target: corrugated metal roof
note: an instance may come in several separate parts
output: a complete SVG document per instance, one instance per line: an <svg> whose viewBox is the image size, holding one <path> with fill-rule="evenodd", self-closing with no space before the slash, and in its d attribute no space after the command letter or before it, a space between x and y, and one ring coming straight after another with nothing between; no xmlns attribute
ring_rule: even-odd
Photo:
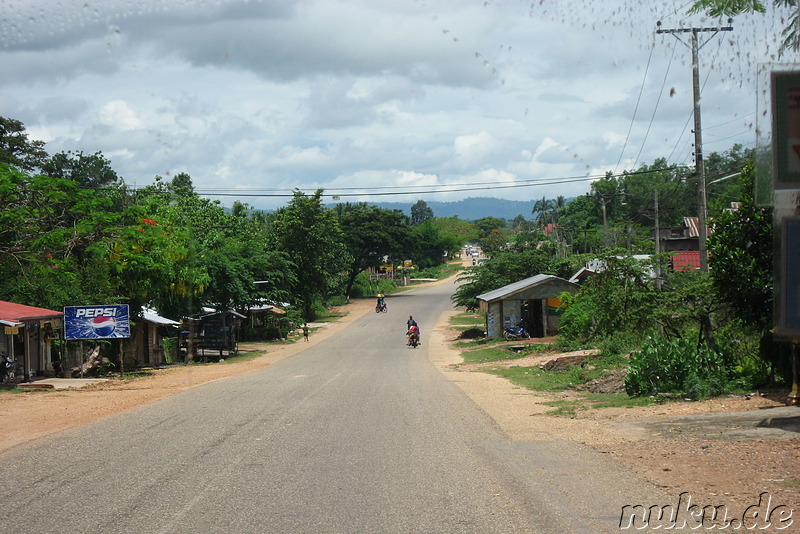
<svg viewBox="0 0 800 534"><path fill-rule="evenodd" d="M700 251L672 251L670 254L672 258L673 269L676 271L682 271L682 272L700 269Z"/></svg>
<svg viewBox="0 0 800 534"><path fill-rule="evenodd" d="M18 323L26 320L30 321L42 319L49 319L63 316L63 312L19 304L5 301L0 301L0 320Z"/></svg>
<svg viewBox="0 0 800 534"><path fill-rule="evenodd" d="M699 236L699 217L683 217L684 224L688 229L689 237L698 238ZM706 232L707 236L711 236L713 234L713 230L711 226L707 224Z"/></svg>
<svg viewBox="0 0 800 534"><path fill-rule="evenodd" d="M488 302L509 297L533 287L539 286L550 283L557 283L561 285L566 285L573 286L577 289L579 285L574 283L552 275L539 274L525 279L524 279L483 294L476 297L477 300L482 300Z"/></svg>
<svg viewBox="0 0 800 534"><path fill-rule="evenodd" d="M180 326L180 322L169 319L163 317L158 315L154 310L146 308L142 308L142 315L144 320L156 324L163 325L176 326Z"/></svg>

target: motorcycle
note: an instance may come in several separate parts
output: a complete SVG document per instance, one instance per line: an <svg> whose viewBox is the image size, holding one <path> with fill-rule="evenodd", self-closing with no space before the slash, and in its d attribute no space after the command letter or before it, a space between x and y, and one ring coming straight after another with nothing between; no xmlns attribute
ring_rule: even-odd
<svg viewBox="0 0 800 534"><path fill-rule="evenodd" d="M512 327L505 327L503 334L504 338L507 340L526 338L526 339L531 337L524 327L520 325Z"/></svg>
<svg viewBox="0 0 800 534"><path fill-rule="evenodd" d="M15 365L12 359L4 353L2 355L2 361L0 361L0 366L3 366L0 370L0 383L7 384L13 381L14 377Z"/></svg>
<svg viewBox="0 0 800 534"><path fill-rule="evenodd" d="M419 344L419 334L411 334L409 340L408 345L414 347L412 348L416 348Z"/></svg>
<svg viewBox="0 0 800 534"><path fill-rule="evenodd" d="M388 309L386 304L385 302L381 304L376 306L376 310L375 308L376 313L384 313L388 312Z"/></svg>

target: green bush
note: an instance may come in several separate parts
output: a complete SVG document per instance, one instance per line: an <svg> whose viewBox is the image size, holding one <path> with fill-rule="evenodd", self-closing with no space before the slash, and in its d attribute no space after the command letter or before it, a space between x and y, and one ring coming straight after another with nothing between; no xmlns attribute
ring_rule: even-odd
<svg viewBox="0 0 800 534"><path fill-rule="evenodd" d="M641 350L631 355L629 371L625 381L626 392L631 396L651 395L661 393L680 393L695 399L721 393L729 382L729 373L721 353L703 346L699 346L684 339L649 338Z"/></svg>
<svg viewBox="0 0 800 534"><path fill-rule="evenodd" d="M351 297L356 298L372 297L378 294L391 294L396 290L397 286L394 280L385 278L374 280L370 280L368 275L362 272L357 276L351 292Z"/></svg>
<svg viewBox="0 0 800 534"><path fill-rule="evenodd" d="M179 352L178 339L177 337L169 337L167 338L163 338L161 344L164 352L165 362L170 364L177 363L181 363Z"/></svg>

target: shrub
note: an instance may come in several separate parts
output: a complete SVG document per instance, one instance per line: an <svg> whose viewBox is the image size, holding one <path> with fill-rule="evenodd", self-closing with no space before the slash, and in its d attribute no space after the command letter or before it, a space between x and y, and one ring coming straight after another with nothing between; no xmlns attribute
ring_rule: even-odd
<svg viewBox="0 0 800 534"><path fill-rule="evenodd" d="M643 348L631 356L629 372L625 380L625 389L629 396L641 396L667 392L686 394L691 390L690 398L698 398L722 392L729 381L729 373L725 366L722 354L705 346L700 346L683 339L648 338L647 342Z"/></svg>
<svg viewBox="0 0 800 534"><path fill-rule="evenodd" d="M374 280L370 280L368 275L362 272L357 276L351 291L351 297L356 298L371 297L379 294L390 294L396 289L397 285L394 280L385 278Z"/></svg>

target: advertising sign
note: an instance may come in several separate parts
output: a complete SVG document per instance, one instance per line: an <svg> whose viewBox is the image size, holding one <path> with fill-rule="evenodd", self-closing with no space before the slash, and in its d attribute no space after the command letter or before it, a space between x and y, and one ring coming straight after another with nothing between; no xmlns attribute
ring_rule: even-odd
<svg viewBox="0 0 800 534"><path fill-rule="evenodd" d="M782 239L782 277L780 290L781 294L781 303L779 329L780 334L787 336L800 336L800 217L788 217L783 220Z"/></svg>
<svg viewBox="0 0 800 534"><path fill-rule="evenodd" d="M773 138L774 189L800 189L800 72L772 72Z"/></svg>
<svg viewBox="0 0 800 534"><path fill-rule="evenodd" d="M96 305L94 306L64 306L64 339L71 340L130 338L129 305Z"/></svg>

